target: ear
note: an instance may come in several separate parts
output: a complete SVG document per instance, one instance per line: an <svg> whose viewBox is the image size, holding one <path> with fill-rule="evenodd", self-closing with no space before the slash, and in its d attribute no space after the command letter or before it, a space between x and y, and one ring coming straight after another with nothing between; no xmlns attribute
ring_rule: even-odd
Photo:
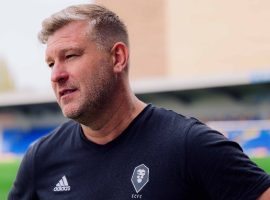
<svg viewBox="0 0 270 200"><path fill-rule="evenodd" d="M115 73L120 73L126 70L127 70L128 64L128 59L129 55L128 48L125 44L121 42L116 42L118 43L115 43L111 50L111 52L113 63L114 68L113 69Z"/></svg>

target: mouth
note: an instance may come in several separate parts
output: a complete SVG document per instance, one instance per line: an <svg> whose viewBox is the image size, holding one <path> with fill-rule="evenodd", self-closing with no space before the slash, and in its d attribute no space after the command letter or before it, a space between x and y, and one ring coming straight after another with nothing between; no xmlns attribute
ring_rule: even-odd
<svg viewBox="0 0 270 200"><path fill-rule="evenodd" d="M73 93L78 89L64 89L59 92L59 96L60 98L68 95Z"/></svg>

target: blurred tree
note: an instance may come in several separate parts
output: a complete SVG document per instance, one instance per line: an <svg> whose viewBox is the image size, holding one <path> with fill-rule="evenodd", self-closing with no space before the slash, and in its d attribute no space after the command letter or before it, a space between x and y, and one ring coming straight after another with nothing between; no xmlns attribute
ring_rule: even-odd
<svg viewBox="0 0 270 200"><path fill-rule="evenodd" d="M14 84L11 78L10 73L9 73L7 64L4 59L0 58L0 92L9 91L14 90Z"/></svg>

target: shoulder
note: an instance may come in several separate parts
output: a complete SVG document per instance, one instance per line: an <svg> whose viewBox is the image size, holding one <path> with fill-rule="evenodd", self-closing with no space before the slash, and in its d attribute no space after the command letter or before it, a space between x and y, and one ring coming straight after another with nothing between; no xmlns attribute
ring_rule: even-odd
<svg viewBox="0 0 270 200"><path fill-rule="evenodd" d="M188 146L193 146L192 143L196 143L202 139L208 139L205 133L210 131L212 135L213 134L222 135L216 131L212 130L206 125L195 118L186 116L165 108L161 108L150 105L145 112L140 120L140 130L144 132L144 137L149 137L153 141L162 142L163 144L179 150L186 151Z"/></svg>
<svg viewBox="0 0 270 200"><path fill-rule="evenodd" d="M157 127L154 129L165 131L172 134L179 136L179 134L183 137L193 137L194 140L197 136L204 134L204 132L208 132L211 131L215 134L217 134L222 135L216 131L213 130L205 124L196 118L183 115L172 110L168 110L168 109L152 106L148 109L149 115L149 123L150 121L152 127Z"/></svg>
<svg viewBox="0 0 270 200"><path fill-rule="evenodd" d="M149 108L149 112L151 112L151 118L153 122L156 122L160 124L161 125L165 125L169 127L178 128L185 128L183 127L189 128L198 122L200 122L195 118L183 115L172 110L170 110L163 108L152 106Z"/></svg>
<svg viewBox="0 0 270 200"><path fill-rule="evenodd" d="M159 122L162 122L171 127L180 128L185 130L190 135L188 136L193 136L195 137L206 133L217 134L223 136L221 133L213 129L203 122L198 119L194 117L187 116L180 113L175 112L175 111L157 107L152 106L153 118L155 120Z"/></svg>
<svg viewBox="0 0 270 200"><path fill-rule="evenodd" d="M69 121L61 125L46 136L39 139L30 145L28 149L21 162L20 167L18 171L16 179L9 195L9 199L37 199L35 191L36 187L36 178L38 174L43 173L42 168L43 170L44 163L48 164L48 160L47 158L50 153L54 157L59 155L55 154L55 149L62 149L65 143L69 142L71 135L75 135L70 133L78 128L79 126L78 124L72 121Z"/></svg>
<svg viewBox="0 0 270 200"><path fill-rule="evenodd" d="M68 141L72 136L73 135L72 132L79 130L79 126L80 127L78 123L72 120L70 120L60 125L55 129L47 135L40 138L32 143L29 148L29 152L34 153L35 153L38 151L50 149L54 148L60 145L64 145L63 143Z"/></svg>
<svg viewBox="0 0 270 200"><path fill-rule="evenodd" d="M206 190L213 199L243 199L240 197L247 197L245 199L256 199L263 189L269 187L269 176L259 168L244 154L242 149L238 143L229 140L217 130L213 129L195 118L184 116L173 111L160 108L152 107L152 115L159 132L158 136L162 139L162 142L166 141L170 142L169 148L176 147L184 152L185 164L185 173L188 178L188 181L192 186L197 187L200 183ZM228 192L224 191L224 187L228 188L230 185ZM160 130L165 130L165 134ZM237 177L243 177L240 179ZM252 192L250 188L253 188Z"/></svg>
<svg viewBox="0 0 270 200"><path fill-rule="evenodd" d="M153 106L148 110L149 114L149 125L145 126L150 129L154 133L154 137L159 138L155 140L169 141L171 145L175 144L175 146L181 146L188 155L194 157L198 157L199 159L203 159L208 157L209 153L212 154L212 151L217 151L222 152L225 154L232 151L237 152L242 150L240 146L236 143L228 140L223 134L216 130L211 128L206 124L195 118L182 115L171 110L169 110L162 108L158 108ZM148 122L145 123L148 124Z"/></svg>

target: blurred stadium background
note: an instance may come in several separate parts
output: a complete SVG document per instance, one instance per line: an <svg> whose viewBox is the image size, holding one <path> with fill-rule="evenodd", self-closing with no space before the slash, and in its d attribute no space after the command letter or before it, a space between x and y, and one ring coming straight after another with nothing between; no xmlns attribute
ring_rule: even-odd
<svg viewBox="0 0 270 200"><path fill-rule="evenodd" d="M196 1L162 0L135 1L107 0L97 1L117 12L127 24L130 33L131 53L131 79L133 89L137 96L147 102L174 110L182 114L195 117L221 132L230 139L238 142L246 153L260 166L270 174L270 32L269 24L270 16L270 1L222 1L200 0ZM13 181L21 159L30 144L41 136L45 135L61 123L65 121L51 91L33 91L18 89L14 81L5 57L1 57L0 64L0 199L5 199Z"/></svg>

